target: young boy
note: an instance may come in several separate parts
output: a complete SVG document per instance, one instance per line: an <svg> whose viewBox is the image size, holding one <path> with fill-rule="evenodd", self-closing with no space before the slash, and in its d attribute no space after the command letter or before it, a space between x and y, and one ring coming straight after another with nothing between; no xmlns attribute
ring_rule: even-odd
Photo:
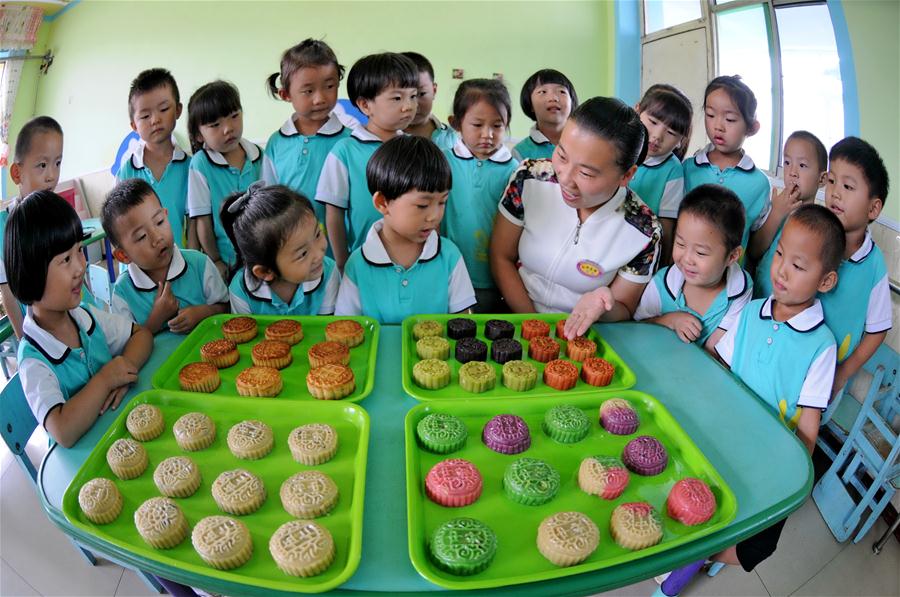
<svg viewBox="0 0 900 597"><path fill-rule="evenodd" d="M845 232L846 246L838 273L839 283L834 291L821 296L826 324L834 334L838 345L838 364L832 394L837 395L848 381L876 351L891 327L891 302L887 270L883 254L873 241L867 226L881 214L889 189L889 178L884 164L874 147L859 138L847 137L831 148L830 164L825 183L826 206L840 221Z"/></svg>
<svg viewBox="0 0 900 597"><path fill-rule="evenodd" d="M417 109L418 74L415 64L404 56L394 53L367 55L354 64L348 75L347 88L349 97L369 119L364 128L355 129L350 136L338 142L327 157L318 183L315 199L326 204L326 229L337 266L342 272L350 252L362 246L370 227L380 216L374 206L366 181L366 165L373 154L383 142L398 136L414 119Z"/></svg>
<svg viewBox="0 0 900 597"><path fill-rule="evenodd" d="M752 235L748 247L748 262L755 263L754 298L764 298L770 295L772 291L770 268L785 219L792 211L801 205L813 203L818 189L822 187L828 167L828 157L826 148L816 136L806 131L800 130L791 134L785 143L783 161L783 172L784 188L780 190L772 188L772 208L763 226Z"/></svg>
<svg viewBox="0 0 900 597"><path fill-rule="evenodd" d="M169 71L161 68L153 68L142 72L132 81L128 99L129 116L132 129L139 134L141 140L134 152L124 158L117 176L117 181L138 178L148 182L167 211L176 246L185 247L185 223L187 203L187 192L190 162L189 157L180 147L173 143L172 134L182 110L177 84Z"/></svg>
<svg viewBox="0 0 900 597"><path fill-rule="evenodd" d="M434 72L433 67L429 60L421 54L409 51L401 54L414 62L418 70L418 88L416 116L404 132L408 134L430 138L441 150L449 150L455 145L458 135L453 128L442 122L432 113L432 108L437 89L437 85L434 79Z"/></svg>
<svg viewBox="0 0 900 597"><path fill-rule="evenodd" d="M407 316L419 313L456 313L468 309L476 303L475 293L459 249L448 239L440 237L438 233L451 183L450 168L439 148L429 139L415 136L402 136L386 142L374 153L365 171L374 206L384 218L372 225L363 244L351 254L346 264L336 304L335 315L366 315L386 324L399 324Z"/></svg>
<svg viewBox="0 0 900 597"><path fill-rule="evenodd" d="M130 179L119 183L108 195L102 210L102 224L114 249L113 253L117 260L128 265L128 269L119 276L113 291L112 310L157 333L166 327L174 333L189 333L200 321L209 316L226 312L229 298L228 291L218 271L208 256L196 251L179 248L173 241L173 234L165 209L151 186L141 179Z"/></svg>
<svg viewBox="0 0 900 597"><path fill-rule="evenodd" d="M5 230L9 213L16 204L34 191L53 190L57 185L59 180L63 146L63 133L61 127L53 118L46 116L39 116L27 122L19 132L15 145L13 162L10 166L10 175L14 183L18 186L19 194L4 204L0 210L0 298L17 338L21 338L23 333L24 308L18 302L9 287L5 268L2 260Z"/></svg>

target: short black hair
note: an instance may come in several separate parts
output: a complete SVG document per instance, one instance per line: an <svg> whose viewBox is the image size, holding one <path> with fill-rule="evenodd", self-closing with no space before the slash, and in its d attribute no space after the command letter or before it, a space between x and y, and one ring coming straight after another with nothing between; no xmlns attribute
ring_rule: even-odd
<svg viewBox="0 0 900 597"><path fill-rule="evenodd" d="M32 141L37 134L49 132L54 132L62 136L63 134L62 128L56 120L48 116L38 116L28 121L20 130L17 137L14 152L14 162L21 163L30 150Z"/></svg>
<svg viewBox="0 0 900 597"><path fill-rule="evenodd" d="M143 71L132 81L129 92L128 101L129 118L133 121L134 115L134 109L133 100L138 96L161 87L167 86L171 89L176 104L180 104L180 93L176 82L169 70L162 68L152 68Z"/></svg>
<svg viewBox="0 0 900 597"><path fill-rule="evenodd" d="M511 120L511 100L508 90L502 81L495 79L480 78L478 79L469 79L462 82L457 89L454 96L452 111L454 118L454 128L459 128L466 113L469 109L480 101L484 101L491 105L505 120L507 127Z"/></svg>
<svg viewBox="0 0 900 597"><path fill-rule="evenodd" d="M374 99L377 95L387 88L393 86L403 88L418 88L418 69L413 61L402 54L387 52L388 53L373 54L365 56L356 61L349 71L347 82L347 90L350 101L356 105L360 98L370 100Z"/></svg>
<svg viewBox="0 0 900 597"><path fill-rule="evenodd" d="M752 127L756 119L757 100L752 90L743 81L739 75L731 76L720 76L713 79L707 86L704 93L704 109L706 104L706 98L713 92L718 89L722 89L730 98L740 112L743 119L748 128Z"/></svg>
<svg viewBox="0 0 900 597"><path fill-rule="evenodd" d="M150 195L159 201L158 196L150 185L142 179L132 178L119 182L107 195L101 211L101 224L112 246L120 247L120 239L116 225L116 220L144 202Z"/></svg>
<svg viewBox="0 0 900 597"><path fill-rule="evenodd" d="M335 54L328 44L321 40L308 38L284 51L280 64L280 71L272 74L266 79L267 89L272 97L278 99L279 83L278 79L280 75L280 89L288 89L290 85L290 80L294 73L303 68L310 67L319 67L333 65L338 73L338 81L343 78L345 67L339 63Z"/></svg>
<svg viewBox="0 0 900 597"><path fill-rule="evenodd" d="M571 98L571 111L578 107L578 100L576 91L571 81L562 72L552 69L542 69L531 75L524 83L520 93L520 105L525 115L534 122L536 119L531 98L532 93L536 88L546 84L556 84L566 88Z"/></svg>
<svg viewBox="0 0 900 597"><path fill-rule="evenodd" d="M844 229L838 217L824 206L813 204L803 204L792 212L785 223L785 229L788 222L795 222L803 226L809 231L818 236L821 241L821 261L825 272L837 271L842 261L846 246L846 238Z"/></svg>
<svg viewBox="0 0 900 597"><path fill-rule="evenodd" d="M30 193L12 209L7 222L4 244L4 263L10 288L14 296L23 304L30 305L42 299L45 290L48 268L54 257L69 250L84 239L82 224L73 207L63 198L51 191L44 190Z"/></svg>
<svg viewBox="0 0 900 597"><path fill-rule="evenodd" d="M743 204L735 193L726 187L715 184L703 184L693 189L685 196L680 205L678 215L691 214L707 222L720 233L726 248L726 255L741 245L745 223L745 210Z"/></svg>
<svg viewBox="0 0 900 597"><path fill-rule="evenodd" d="M796 139L808 142L812 145L816 154L816 163L819 173L827 171L828 165L828 153L822 141L815 135L809 131L801 130L792 132L785 141L785 146L791 139Z"/></svg>
<svg viewBox="0 0 900 597"><path fill-rule="evenodd" d="M242 109L239 91L233 84L220 80L216 80L200 87L192 95L188 104L188 130L192 151L196 154L202 147L203 143L201 139L200 126L211 123Z"/></svg>
<svg viewBox="0 0 900 597"><path fill-rule="evenodd" d="M601 97L594 97L581 104L573 112L570 119L581 127L612 144L617 152L616 163L622 173L626 172L633 166L642 164L648 152L648 137L646 129L635 110L617 98Z"/></svg>
<svg viewBox="0 0 900 597"><path fill-rule="evenodd" d="M419 73L428 73L433 83L435 78L433 66L430 61L423 55L419 53L411 51L402 52L402 55L413 61L417 68Z"/></svg>
<svg viewBox="0 0 900 597"><path fill-rule="evenodd" d="M693 112L692 105L689 98L675 86L660 83L652 85L648 88L638 105L638 112L647 114L661 121L668 127L684 137L683 142L672 152L680 159L684 158L691 135Z"/></svg>
<svg viewBox="0 0 900 597"><path fill-rule="evenodd" d="M882 159L875 148L867 142L857 137L851 136L843 139L832 147L829 155L830 161L840 160L845 161L858 167L862 170L869 188L870 198L879 198L885 204L889 189L889 175Z"/></svg>
<svg viewBox="0 0 900 597"><path fill-rule="evenodd" d="M448 191L452 185L452 176L449 164L441 151L431 139L412 135L402 135L391 139L380 146L368 161L366 168L367 185L370 193L381 192L389 202L410 191L417 190L421 192L438 193Z"/></svg>

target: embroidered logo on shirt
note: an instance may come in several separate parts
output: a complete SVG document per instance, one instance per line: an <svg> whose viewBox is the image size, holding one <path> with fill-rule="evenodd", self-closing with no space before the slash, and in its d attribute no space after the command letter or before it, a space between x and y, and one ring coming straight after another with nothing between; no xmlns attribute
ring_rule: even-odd
<svg viewBox="0 0 900 597"><path fill-rule="evenodd" d="M583 275L592 278L599 278L603 273L603 268L597 263L590 260L581 260L576 265L577 270Z"/></svg>

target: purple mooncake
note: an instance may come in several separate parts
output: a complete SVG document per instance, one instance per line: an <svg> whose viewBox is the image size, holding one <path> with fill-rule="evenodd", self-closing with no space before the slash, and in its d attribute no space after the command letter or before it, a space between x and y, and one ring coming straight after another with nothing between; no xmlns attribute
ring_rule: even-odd
<svg viewBox="0 0 900 597"><path fill-rule="evenodd" d="M490 449L496 452L506 454L514 454L522 452L529 448L531 441L529 428L521 417L510 414L502 414L494 417L484 426L482 437L484 444Z"/></svg>
<svg viewBox="0 0 900 597"><path fill-rule="evenodd" d="M619 398L614 398L604 402L601 406L599 411L601 426L610 433L617 435L628 435L632 434L637 430L639 423L639 419L635 410L627 400Z"/></svg>
<svg viewBox="0 0 900 597"><path fill-rule="evenodd" d="M639 475L650 476L659 474L666 468L668 461L668 454L663 445L655 438L651 436L640 436L627 443L623 451L622 460L626 467Z"/></svg>

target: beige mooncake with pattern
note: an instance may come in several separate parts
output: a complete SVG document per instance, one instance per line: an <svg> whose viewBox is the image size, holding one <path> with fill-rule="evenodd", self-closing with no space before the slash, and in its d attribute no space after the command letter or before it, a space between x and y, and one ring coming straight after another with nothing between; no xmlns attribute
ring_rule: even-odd
<svg viewBox="0 0 900 597"><path fill-rule="evenodd" d="M201 484L201 475L198 467L190 458L183 456L174 456L164 459L156 468L153 476L155 484L161 493L167 497L180 498L189 497L195 493Z"/></svg>
<svg viewBox="0 0 900 597"><path fill-rule="evenodd" d="M123 498L114 482L105 478L96 478L90 480L81 487L78 498L80 508L86 517L91 521L97 524L106 524L115 520L121 512L123 503Z"/></svg>
<svg viewBox="0 0 900 597"><path fill-rule="evenodd" d="M297 472L282 483L280 490L280 496L284 509L293 516L303 519L321 516L331 511L337 503L339 495L338 488L331 477L319 471L313 470Z"/></svg>
<svg viewBox="0 0 900 597"><path fill-rule="evenodd" d="M325 571L334 560L335 546L331 533L323 526L311 520L294 520L281 525L272 536L269 543L269 550L278 567L287 574L302 577L315 576Z"/></svg>
<svg viewBox="0 0 900 597"><path fill-rule="evenodd" d="M121 479L127 480L139 477L146 469L148 465L148 458L146 450L139 442L129 438L123 438L115 441L107 451L107 461L114 474Z"/></svg>
<svg viewBox="0 0 900 597"><path fill-rule="evenodd" d="M192 533L192 543L195 550L198 554L208 565L221 570L227 570L239 567L249 560L253 552L252 538L246 525L237 519L219 515L204 517L195 526Z"/></svg>
<svg viewBox="0 0 900 597"><path fill-rule="evenodd" d="M158 549L166 549L174 547L181 543L188 533L189 529L188 523L181 509L172 499L165 497L154 497L147 500L135 511L134 520L137 530L143 539L151 546Z"/></svg>
<svg viewBox="0 0 900 597"><path fill-rule="evenodd" d="M192 412L184 415L177 420L173 427L173 431L176 441L181 448L188 451L196 451L204 449L213 443L216 433L215 425L211 418L205 414L198 412Z"/></svg>
<svg viewBox="0 0 900 597"><path fill-rule="evenodd" d="M317 465L325 463L335 455L338 449L338 435L334 428L327 424L317 423L304 425L294 429L290 434L288 440L288 445L295 460L301 464L312 465Z"/></svg>
<svg viewBox="0 0 900 597"><path fill-rule="evenodd" d="M262 479L256 475L244 469L236 469L221 473L212 484L212 495L219 508L225 512L236 515L245 515L254 512L260 508L266 499L266 491Z"/></svg>
<svg viewBox="0 0 900 597"><path fill-rule="evenodd" d="M227 435L227 442L229 449L236 458L247 460L256 460L264 457L271 451L274 445L274 437L271 427L259 420L245 420L231 427Z"/></svg>
<svg viewBox="0 0 900 597"><path fill-rule="evenodd" d="M139 404L131 410L126 419L126 427L134 439L142 442L152 440L161 435L164 429L164 418L160 409L154 405L146 404Z"/></svg>

